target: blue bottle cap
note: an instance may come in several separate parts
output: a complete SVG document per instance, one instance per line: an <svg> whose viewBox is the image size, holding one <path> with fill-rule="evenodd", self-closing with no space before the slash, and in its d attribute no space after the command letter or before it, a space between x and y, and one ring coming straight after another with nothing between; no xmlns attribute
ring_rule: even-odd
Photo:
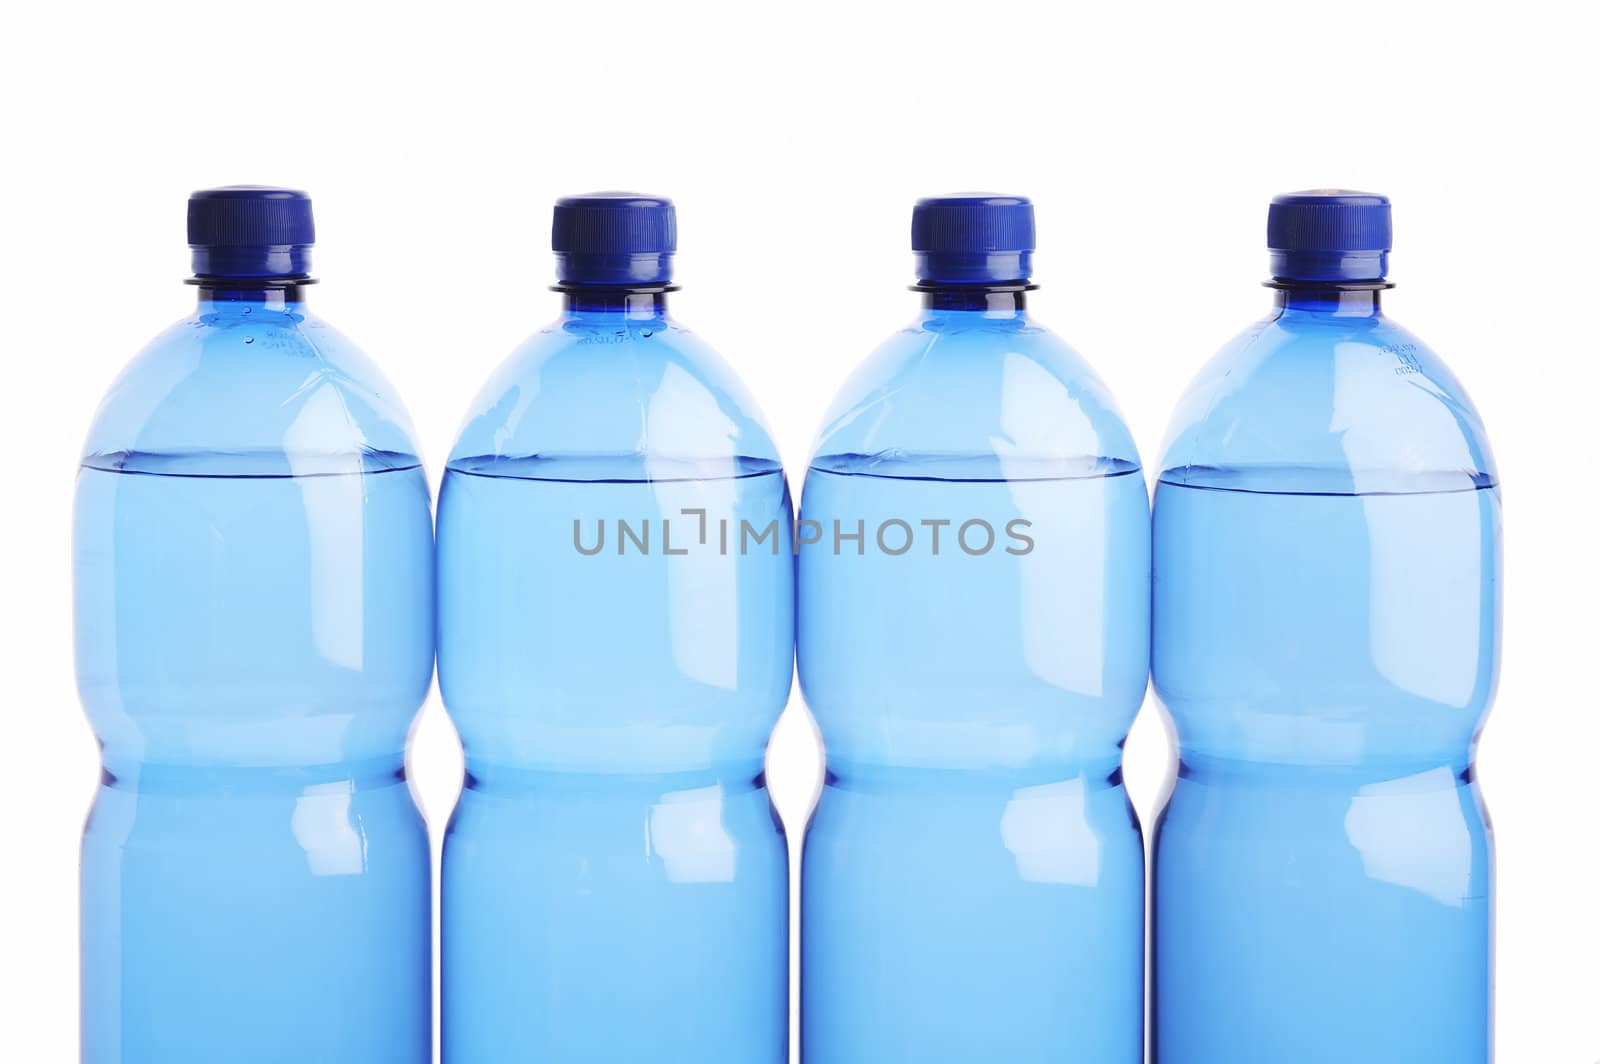
<svg viewBox="0 0 1600 1064"><path fill-rule="evenodd" d="M187 229L195 277L222 280L296 280L309 278L310 250L314 243L314 228L310 198L302 191L264 186L238 185L195 191L189 198Z"/></svg>
<svg viewBox="0 0 1600 1064"><path fill-rule="evenodd" d="M1392 246L1391 209L1387 196L1345 190L1327 189L1284 194L1273 198L1268 212L1267 237L1273 279L1283 281L1322 282L1372 282L1384 280L1387 270L1387 254Z"/></svg>
<svg viewBox="0 0 1600 1064"><path fill-rule="evenodd" d="M969 193L922 198L916 202L912 215L911 238L918 280L925 284L940 285L1025 283L1031 274L1031 254L1035 248L1034 208L1027 197L993 194Z"/></svg>
<svg viewBox="0 0 1600 1064"><path fill-rule="evenodd" d="M587 286L654 286L672 282L672 261L676 248L675 208L669 198L626 192L599 192L560 198L555 205L552 229L552 246L557 258L557 276L562 285Z"/></svg>

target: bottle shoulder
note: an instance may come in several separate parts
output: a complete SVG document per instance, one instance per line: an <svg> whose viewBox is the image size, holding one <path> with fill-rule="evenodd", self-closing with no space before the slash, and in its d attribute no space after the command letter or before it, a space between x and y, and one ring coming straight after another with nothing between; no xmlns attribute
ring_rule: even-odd
<svg viewBox="0 0 1600 1064"><path fill-rule="evenodd" d="M349 340L321 319L307 313L253 307L248 313L236 308L220 313L196 312L167 328L131 360L106 393L92 423L84 449L85 457L138 453L156 455L195 453L309 456L373 452L414 457L418 452L409 415L382 371Z"/></svg>
<svg viewBox="0 0 1600 1064"><path fill-rule="evenodd" d="M1137 468L1139 461L1133 439L1108 389L1081 355L1059 336L1030 318L987 319L975 314L971 321L926 316L885 340L852 375L835 398L816 441L816 456L923 454L993 457L1001 461L1049 462L1103 457Z"/></svg>
<svg viewBox="0 0 1600 1064"><path fill-rule="evenodd" d="M1480 486L1496 480L1494 460L1481 419L1466 391L1440 357L1417 336L1386 316L1346 317L1327 314L1277 313L1257 322L1221 349L1189 384L1170 421L1161 466L1162 477L1183 482L1200 482L1218 470L1326 481L1338 490L1385 491L1406 483L1465 477Z"/></svg>
<svg viewBox="0 0 1600 1064"><path fill-rule="evenodd" d="M778 460L771 433L756 403L733 369L701 337L671 318L585 315L559 319L526 340L500 365L472 403L451 454L451 461L517 459L538 456L647 456L700 462L745 459Z"/></svg>

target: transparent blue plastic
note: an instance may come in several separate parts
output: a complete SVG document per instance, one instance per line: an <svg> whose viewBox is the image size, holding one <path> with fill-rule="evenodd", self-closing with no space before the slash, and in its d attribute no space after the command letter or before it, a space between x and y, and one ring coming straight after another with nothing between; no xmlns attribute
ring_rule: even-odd
<svg viewBox="0 0 1600 1064"><path fill-rule="evenodd" d="M448 1064L526 1061L781 1062L787 1058L787 848L763 781L763 752L792 680L793 572L790 501L775 448L754 404L729 369L703 342L667 315L662 294L570 294L564 315L517 350L480 394L451 456L440 496L440 685L467 754L466 784L446 836L443 878L443 1052Z"/></svg>
<svg viewBox="0 0 1600 1064"><path fill-rule="evenodd" d="M299 288L221 291L202 289L196 312L161 335L135 359L108 393L91 429L78 479L75 548L78 683L102 751L104 771L85 833L82 857L82 1059L89 1064L198 1064L336 1060L344 1064L426 1064L431 1051L429 858L426 831L405 780L407 732L431 679L433 606L429 491L404 412L379 372L341 336L306 311Z"/></svg>
<svg viewBox="0 0 1600 1064"><path fill-rule="evenodd" d="M1154 1054L1159 1064L1349 1064L1480 1064L1490 1059L1491 856L1488 824L1473 776L1473 751L1495 686L1499 629L1500 503L1493 462L1479 418L1457 381L1425 344L1381 314L1377 291L1280 291L1277 311L1223 350L1191 385L1174 418L1154 504L1154 680L1179 748L1176 773L1154 842Z"/></svg>
<svg viewBox="0 0 1600 1064"><path fill-rule="evenodd" d="M802 1051L807 1064L1139 1062L1142 1058L1144 869L1141 831L1121 781L1121 748L1148 683L1149 542L1147 494L1133 443L1104 387L1075 352L1028 316L1017 292L930 297L920 319L885 343L844 388L827 419L805 486L799 535L799 668L802 686L827 748L827 779L806 838L802 895Z"/></svg>

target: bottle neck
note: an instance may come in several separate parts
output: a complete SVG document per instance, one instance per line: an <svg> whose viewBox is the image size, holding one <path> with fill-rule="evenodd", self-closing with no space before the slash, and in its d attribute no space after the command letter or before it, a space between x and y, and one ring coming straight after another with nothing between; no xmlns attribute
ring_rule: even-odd
<svg viewBox="0 0 1600 1064"><path fill-rule="evenodd" d="M232 282L222 285L213 284L201 279L190 282L196 286L196 298L201 307L220 311L225 309L284 311L304 307L307 285L274 283L257 285Z"/></svg>
<svg viewBox="0 0 1600 1064"><path fill-rule="evenodd" d="M631 319L665 319L667 315L667 291L658 286L644 289L615 287L562 288L564 315L568 317L600 315L618 315Z"/></svg>
<svg viewBox="0 0 1600 1064"><path fill-rule="evenodd" d="M1278 281L1274 295L1276 309L1281 313L1299 313L1335 316L1343 318L1377 317L1381 315L1381 290L1376 288L1348 288L1326 285L1284 285Z"/></svg>
<svg viewBox="0 0 1600 1064"><path fill-rule="evenodd" d="M915 288L922 295L922 308L932 314L974 313L993 318L1025 317L1027 286L1024 282L990 287L970 285L933 287L922 285Z"/></svg>

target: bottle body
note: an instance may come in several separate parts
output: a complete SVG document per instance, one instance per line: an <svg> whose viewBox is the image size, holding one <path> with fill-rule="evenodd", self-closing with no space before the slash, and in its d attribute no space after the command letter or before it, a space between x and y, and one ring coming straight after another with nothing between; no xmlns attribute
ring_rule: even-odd
<svg viewBox="0 0 1600 1064"><path fill-rule="evenodd" d="M83 1059L88 1062L331 1059L346 1061L426 1061L431 1046L428 836L405 780L404 741L430 680L432 661L432 531L428 488L405 419L379 374L344 340L279 290L203 294L197 314L160 337L126 370L97 415L77 484L75 547L78 680L83 701L101 746L104 771L84 837L82 895Z"/></svg>
<svg viewBox="0 0 1600 1064"><path fill-rule="evenodd" d="M527 1059L783 1061L787 1051L787 848L764 786L763 751L792 679L792 517L781 466L753 405L715 354L666 316L659 296L619 297L568 313L515 354L481 395L448 467L440 507L440 685L467 752L467 781L446 838L443 880L444 1054L454 1064Z"/></svg>
<svg viewBox="0 0 1600 1064"><path fill-rule="evenodd" d="M1148 508L1135 450L1100 383L1067 346L1015 308L933 311L883 346L838 398L807 478L800 527L799 665L803 690L826 745L828 774L807 834L803 872L802 1048L809 1064L896 1060L1137 1061L1142 1053L1143 854L1140 830L1121 783L1120 749L1145 689L1148 633Z"/></svg>
<svg viewBox="0 0 1600 1064"><path fill-rule="evenodd" d="M1500 503L1491 455L1472 404L1434 354L1378 311L1377 292L1291 293L1276 313L1219 355L1189 390L1175 421L1154 506L1154 679L1179 744L1178 767L1154 843L1154 1053L1163 1064L1264 1060L1411 1062L1486 1061L1490 1058L1491 847L1471 760L1496 679L1499 629Z"/></svg>

